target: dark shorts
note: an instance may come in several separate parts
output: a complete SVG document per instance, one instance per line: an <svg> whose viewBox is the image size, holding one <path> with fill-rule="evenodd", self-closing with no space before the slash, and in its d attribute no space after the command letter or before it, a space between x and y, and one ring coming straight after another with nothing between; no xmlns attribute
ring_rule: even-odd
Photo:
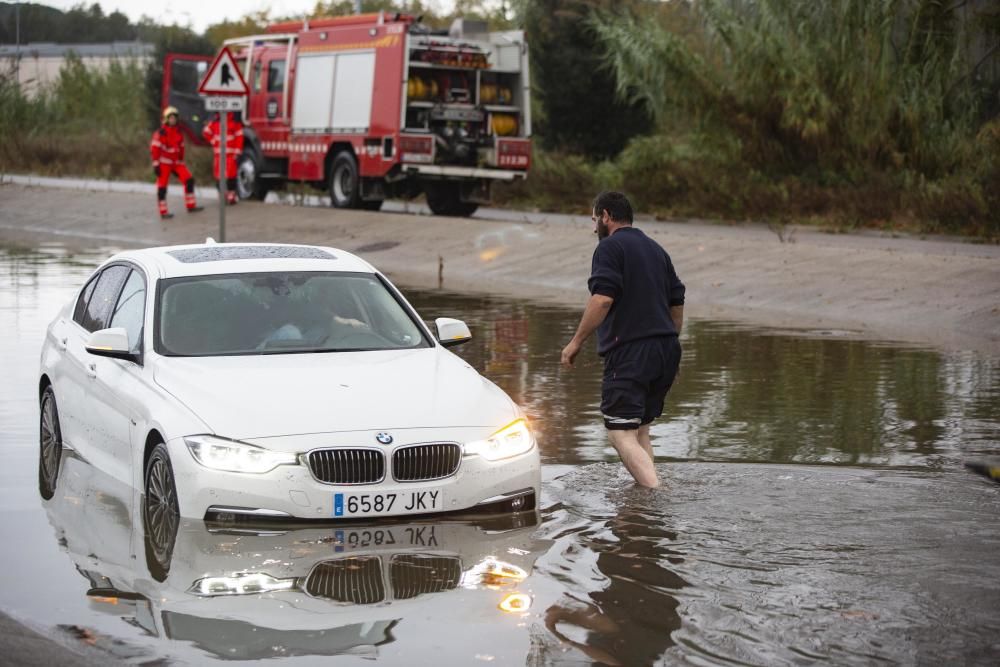
<svg viewBox="0 0 1000 667"><path fill-rule="evenodd" d="M681 347L676 335L631 341L609 351L604 358L601 411L608 429L619 430L633 430L650 423L662 414L666 395L675 379L681 357Z"/></svg>

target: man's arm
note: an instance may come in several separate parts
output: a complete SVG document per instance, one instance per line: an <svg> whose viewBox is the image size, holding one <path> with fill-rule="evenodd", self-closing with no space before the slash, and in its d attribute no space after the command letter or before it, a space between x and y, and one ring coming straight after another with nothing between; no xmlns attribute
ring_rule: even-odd
<svg viewBox="0 0 1000 667"><path fill-rule="evenodd" d="M676 329L678 336L681 334L683 323L683 318L684 306L681 305L670 306L669 311L670 317Z"/></svg>
<svg viewBox="0 0 1000 667"><path fill-rule="evenodd" d="M571 368L583 344L605 319L614 301L612 297L601 294L593 294L588 301L576 333L563 350L561 358L563 365Z"/></svg>

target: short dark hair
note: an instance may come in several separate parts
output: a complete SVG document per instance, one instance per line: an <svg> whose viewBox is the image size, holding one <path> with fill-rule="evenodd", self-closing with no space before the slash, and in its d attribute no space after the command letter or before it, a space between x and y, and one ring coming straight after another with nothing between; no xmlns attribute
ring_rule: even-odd
<svg viewBox="0 0 1000 667"><path fill-rule="evenodd" d="M615 191L603 191L595 197L593 204L593 209L596 214L599 215L606 210L611 220L617 223L631 225L633 221L633 209L628 199L623 193Z"/></svg>

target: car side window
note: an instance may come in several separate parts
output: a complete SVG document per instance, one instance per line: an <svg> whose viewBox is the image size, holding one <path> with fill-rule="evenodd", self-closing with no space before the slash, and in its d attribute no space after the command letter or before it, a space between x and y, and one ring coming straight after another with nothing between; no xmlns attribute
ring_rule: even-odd
<svg viewBox="0 0 1000 667"><path fill-rule="evenodd" d="M87 304L91 297L100 275L95 275L86 285L81 292L74 309L73 320L82 326Z"/></svg>
<svg viewBox="0 0 1000 667"><path fill-rule="evenodd" d="M97 281L86 307L81 324L87 331L92 332L105 328L110 318L112 308L117 300L122 286L130 271L129 267L122 265L114 265L103 270Z"/></svg>
<svg viewBox="0 0 1000 667"><path fill-rule="evenodd" d="M262 75L262 63L259 59L254 65L253 76L253 92L261 92Z"/></svg>
<svg viewBox="0 0 1000 667"><path fill-rule="evenodd" d="M131 353L139 353L142 346L142 335L145 306L145 282L141 272L132 269L111 315L109 327L121 327L126 329Z"/></svg>
<svg viewBox="0 0 1000 667"><path fill-rule="evenodd" d="M268 65L267 92L281 92L284 90L285 72L285 60L273 60Z"/></svg>

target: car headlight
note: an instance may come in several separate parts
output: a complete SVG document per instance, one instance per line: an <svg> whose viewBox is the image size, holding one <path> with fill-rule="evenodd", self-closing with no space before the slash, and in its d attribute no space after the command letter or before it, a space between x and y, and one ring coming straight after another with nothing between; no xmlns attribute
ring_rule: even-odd
<svg viewBox="0 0 1000 667"><path fill-rule="evenodd" d="M215 470L246 473L266 473L278 466L298 463L297 455L293 453L279 452L248 444L207 435L197 435L183 438L193 457L201 465Z"/></svg>
<svg viewBox="0 0 1000 667"><path fill-rule="evenodd" d="M521 418L504 427L485 440L466 443L464 450L466 454L477 454L488 460L493 461L508 458L522 454L531 450L534 445L534 440L526 420Z"/></svg>

